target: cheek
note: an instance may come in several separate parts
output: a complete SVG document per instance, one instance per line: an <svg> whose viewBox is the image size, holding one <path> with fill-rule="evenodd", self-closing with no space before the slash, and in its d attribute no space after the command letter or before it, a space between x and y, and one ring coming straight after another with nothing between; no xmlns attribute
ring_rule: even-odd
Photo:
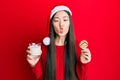
<svg viewBox="0 0 120 80"><path fill-rule="evenodd" d="M57 34L59 32L59 28L55 26L54 25L54 29Z"/></svg>
<svg viewBox="0 0 120 80"><path fill-rule="evenodd" d="M69 30L69 27L65 27L67 28L64 28L64 34L67 34Z"/></svg>
<svg viewBox="0 0 120 80"><path fill-rule="evenodd" d="M55 31L56 30L59 28L57 28L58 24L53 23L53 27Z"/></svg>
<svg viewBox="0 0 120 80"><path fill-rule="evenodd" d="M65 31L66 32L68 33L69 29L69 24L70 23L66 24Z"/></svg>

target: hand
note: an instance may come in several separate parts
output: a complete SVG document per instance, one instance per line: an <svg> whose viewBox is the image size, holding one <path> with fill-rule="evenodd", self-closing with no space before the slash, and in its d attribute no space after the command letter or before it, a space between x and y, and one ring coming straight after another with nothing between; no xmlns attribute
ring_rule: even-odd
<svg viewBox="0 0 120 80"><path fill-rule="evenodd" d="M27 56L27 60L28 62L31 66L32 67L33 67L37 64L39 60L41 55L31 55L32 53L31 54L30 50L26 50L27 54L28 52ZM41 50L40 54L43 52Z"/></svg>
<svg viewBox="0 0 120 80"><path fill-rule="evenodd" d="M91 60L91 54L89 49L87 48L82 50L81 49L80 61L84 64L86 64L90 62Z"/></svg>

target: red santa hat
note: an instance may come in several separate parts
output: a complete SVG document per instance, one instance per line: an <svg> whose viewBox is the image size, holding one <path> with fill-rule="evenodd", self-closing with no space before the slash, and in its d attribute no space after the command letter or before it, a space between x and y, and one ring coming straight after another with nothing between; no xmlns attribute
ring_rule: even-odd
<svg viewBox="0 0 120 80"><path fill-rule="evenodd" d="M62 10L68 11L72 17L72 12L71 11L67 6L61 5L59 6L55 6L51 11L49 18L47 31L47 38L46 36L43 40L43 44L47 46L50 45L50 39L48 33L49 35L50 27L50 20L56 12L58 12Z"/></svg>

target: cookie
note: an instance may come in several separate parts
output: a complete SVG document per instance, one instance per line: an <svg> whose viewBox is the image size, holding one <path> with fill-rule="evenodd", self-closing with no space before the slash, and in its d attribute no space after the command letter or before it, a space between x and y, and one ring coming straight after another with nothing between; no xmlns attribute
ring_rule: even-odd
<svg viewBox="0 0 120 80"><path fill-rule="evenodd" d="M86 40L82 40L79 44L79 47L82 49L86 49L88 46L88 42Z"/></svg>

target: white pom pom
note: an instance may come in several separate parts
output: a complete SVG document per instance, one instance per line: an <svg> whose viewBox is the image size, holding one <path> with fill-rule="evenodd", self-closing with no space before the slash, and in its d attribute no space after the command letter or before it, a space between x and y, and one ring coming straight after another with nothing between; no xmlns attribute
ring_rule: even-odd
<svg viewBox="0 0 120 80"><path fill-rule="evenodd" d="M50 38L49 37L45 37L43 40L43 44L47 46L50 45Z"/></svg>

